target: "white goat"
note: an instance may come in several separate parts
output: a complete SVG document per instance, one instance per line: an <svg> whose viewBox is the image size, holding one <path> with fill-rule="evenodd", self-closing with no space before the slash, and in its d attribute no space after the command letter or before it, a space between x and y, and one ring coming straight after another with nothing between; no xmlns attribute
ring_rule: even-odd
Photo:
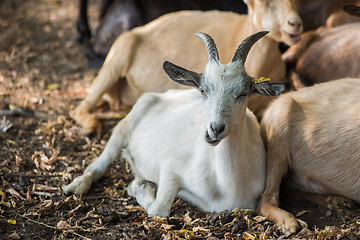
<svg viewBox="0 0 360 240"><path fill-rule="evenodd" d="M128 188L129 194L137 199L138 203L144 207L149 215L168 216L173 202L177 194L202 209L208 211L217 211L236 208L254 208L258 198L263 191L265 182L265 150L260 136L259 127L255 115L245 107L249 95L256 92L266 95L277 95L284 90L284 83L257 82L246 73L244 65L246 57L252 45L268 32L259 32L244 40L239 47L230 63L226 65L220 63L216 46L211 37L202 33L196 34L206 43L209 59L205 72L201 74L186 70L169 62L164 62L164 69L174 82L195 87L199 90L171 90L165 93L146 93L140 98L131 111L116 127L101 156L86 169L83 176L78 177L68 186L64 187L64 191L82 194L88 191L92 182L99 179L123 148L122 155L129 163L135 178ZM158 187L156 193L154 187L150 183L155 183Z"/></svg>
<svg viewBox="0 0 360 240"><path fill-rule="evenodd" d="M279 42L281 41L291 45L298 41L302 32L302 22L297 13L297 0L247 0L248 15L241 15L230 12L210 11L203 12L199 11L183 11L164 15L148 24L124 33L119 36L112 46L103 66L94 80L89 93L76 109L71 112L71 117L82 126L84 133L101 132L101 125L96 116L91 113L103 96L112 108L117 109L124 105L131 107L144 92L163 92L169 89L185 87L169 81L161 68L162 63L166 60L177 63L187 68L191 68L198 72L202 72L207 60L200 43L190 37L196 32L206 32L215 38L222 39L218 47L223 54L222 61L229 62L238 44L249 35L262 30L270 30L269 34L260 41L250 52L246 66L248 72L251 76L258 77L267 76L274 82L283 81L286 73L285 65L281 58L281 53L278 48ZM271 98L257 96L249 100L249 107L257 116L261 117L262 111Z"/></svg>
<svg viewBox="0 0 360 240"><path fill-rule="evenodd" d="M287 234L295 232L301 227L305 228L306 224L289 213L279 208L279 194L280 184L284 176L287 175L284 183L291 188L303 191L302 195L307 199L315 202L321 206L336 210L339 203L345 199L341 196L360 202L360 109L359 97L360 91L360 79L342 79L305 88L298 91L284 94L274 101L265 113L261 123L261 131L267 147L267 177L266 188L261 200L258 205L258 213L274 221Z"/></svg>

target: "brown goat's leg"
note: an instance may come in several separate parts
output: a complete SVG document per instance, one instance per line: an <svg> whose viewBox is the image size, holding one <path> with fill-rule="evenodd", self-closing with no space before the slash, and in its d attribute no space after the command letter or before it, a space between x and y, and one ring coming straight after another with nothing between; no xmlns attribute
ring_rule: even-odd
<svg viewBox="0 0 360 240"><path fill-rule="evenodd" d="M100 70L99 74L94 80L91 87L90 91L86 97L81 102L70 114L71 118L73 118L76 122L80 124L83 129L82 131L85 135L95 132L101 134L102 129L101 124L97 117L91 112L97 105L101 99L104 94L110 89L116 85L118 78L110 78L110 80L108 76L104 76L108 73Z"/></svg>
<svg viewBox="0 0 360 240"><path fill-rule="evenodd" d="M292 197L298 199L304 199L309 201L321 207L336 211L337 212L341 212L341 210L344 206L348 206L352 208L356 208L356 204L350 199L346 197L340 195L328 194L319 194L306 192L299 190L288 190L287 193L288 194Z"/></svg>
<svg viewBox="0 0 360 240"><path fill-rule="evenodd" d="M100 122L96 116L90 112L90 109L88 104L84 99L77 107L76 109L70 112L70 117L80 124L82 128L82 134L87 135L88 135L96 131L96 132L100 137L102 130L102 126Z"/></svg>
<svg viewBox="0 0 360 240"><path fill-rule="evenodd" d="M135 36L129 32L125 32L114 43L102 67L93 82L89 93L76 109L70 113L70 116L80 124L83 128L83 133L101 132L101 125L96 116L91 113L104 94L110 91L111 89L116 88L117 84L121 78L125 76L132 58L131 56L133 47L136 41L136 36ZM119 48L122 50L120 54L116 52ZM120 99L120 95L119 97L116 99Z"/></svg>
<svg viewBox="0 0 360 240"><path fill-rule="evenodd" d="M282 179L285 175L288 169L288 162L290 158L289 153L285 149L286 147L279 148L279 141L275 144L270 142L268 146L268 160L267 173L266 188L259 203L258 202L257 212L258 214L266 217L272 221L274 221L279 228L287 235L297 232L301 228L307 227L306 223L300 220L295 218L292 214L286 211L279 208L279 196L280 186ZM280 146L287 146L281 143Z"/></svg>

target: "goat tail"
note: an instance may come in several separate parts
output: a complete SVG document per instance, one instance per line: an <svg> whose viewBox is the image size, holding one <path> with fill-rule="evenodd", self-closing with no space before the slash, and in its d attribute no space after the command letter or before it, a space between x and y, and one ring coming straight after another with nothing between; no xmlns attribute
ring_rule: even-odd
<svg viewBox="0 0 360 240"><path fill-rule="evenodd" d="M127 119L125 118L116 126L104 150L98 158L86 168L83 175L78 177L74 179L72 183L63 187L64 192L71 192L79 195L85 193L89 190L92 183L100 179L105 173L107 169L114 161L119 155L122 149L128 145L127 123Z"/></svg>

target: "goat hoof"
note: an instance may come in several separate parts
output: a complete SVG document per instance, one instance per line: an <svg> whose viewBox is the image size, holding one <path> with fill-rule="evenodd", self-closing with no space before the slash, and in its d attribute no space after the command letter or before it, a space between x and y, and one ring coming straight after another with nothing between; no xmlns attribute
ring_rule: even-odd
<svg viewBox="0 0 360 240"><path fill-rule="evenodd" d="M81 195L87 193L90 188L92 181L91 175L90 174L86 174L78 177L73 180L72 183L62 187L63 191L66 193L73 193L77 195Z"/></svg>
<svg viewBox="0 0 360 240"><path fill-rule="evenodd" d="M308 227L307 223L299 219L296 219L300 227L298 230L307 229Z"/></svg>
<svg viewBox="0 0 360 240"><path fill-rule="evenodd" d="M102 126L100 122L97 117L89 112L82 110L82 108L78 108L70 112L70 117L76 121L78 123L79 123L82 128L82 129L81 133L86 136L90 136L91 134L95 133L99 136L101 136L102 132Z"/></svg>
<svg viewBox="0 0 360 240"><path fill-rule="evenodd" d="M277 224L285 235L287 237L305 228L308 228L307 223L299 219L292 217L285 220L285 218L282 223Z"/></svg>
<svg viewBox="0 0 360 240"><path fill-rule="evenodd" d="M93 136L95 133L97 137L101 137L102 133L102 126L100 122L96 119L96 122L92 121L88 122L86 125L82 125L82 127L81 134L85 136Z"/></svg>
<svg viewBox="0 0 360 240"><path fill-rule="evenodd" d="M334 210L338 213L342 213L342 209L345 208L349 208L353 209L356 208L356 204L350 199L346 197L337 195L330 195L326 198L327 204L327 206L330 210Z"/></svg>
<svg viewBox="0 0 360 240"><path fill-rule="evenodd" d="M149 217L150 215L150 217L157 216L163 218L165 218L169 216L170 214L170 209L166 209L165 207L161 207L161 208L154 207L154 204L152 204L146 211Z"/></svg>

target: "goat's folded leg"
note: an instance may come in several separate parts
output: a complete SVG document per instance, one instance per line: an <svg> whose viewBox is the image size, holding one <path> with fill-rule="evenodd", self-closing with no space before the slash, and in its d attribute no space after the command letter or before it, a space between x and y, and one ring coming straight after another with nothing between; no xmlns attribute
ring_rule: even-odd
<svg viewBox="0 0 360 240"><path fill-rule="evenodd" d="M350 199L346 197L340 195L328 194L319 194L306 192L299 190L287 190L290 195L291 192L291 197L294 197L298 199L304 199L316 204L321 207L330 209L339 213L341 213L341 211L343 207L356 208L356 204Z"/></svg>
<svg viewBox="0 0 360 240"><path fill-rule="evenodd" d="M156 188L155 184L140 179L136 177L135 178L129 185L127 189L129 195L135 198L140 206L141 206L145 209L147 209L154 203L155 199L156 192Z"/></svg>
<svg viewBox="0 0 360 240"><path fill-rule="evenodd" d="M163 176L160 176L160 180L158 184L158 189L156 194L156 198L152 205L147 209L146 210L149 216L169 217L170 213L171 207L179 191L180 187L177 180L175 176L172 176L168 173L166 173L162 172Z"/></svg>

